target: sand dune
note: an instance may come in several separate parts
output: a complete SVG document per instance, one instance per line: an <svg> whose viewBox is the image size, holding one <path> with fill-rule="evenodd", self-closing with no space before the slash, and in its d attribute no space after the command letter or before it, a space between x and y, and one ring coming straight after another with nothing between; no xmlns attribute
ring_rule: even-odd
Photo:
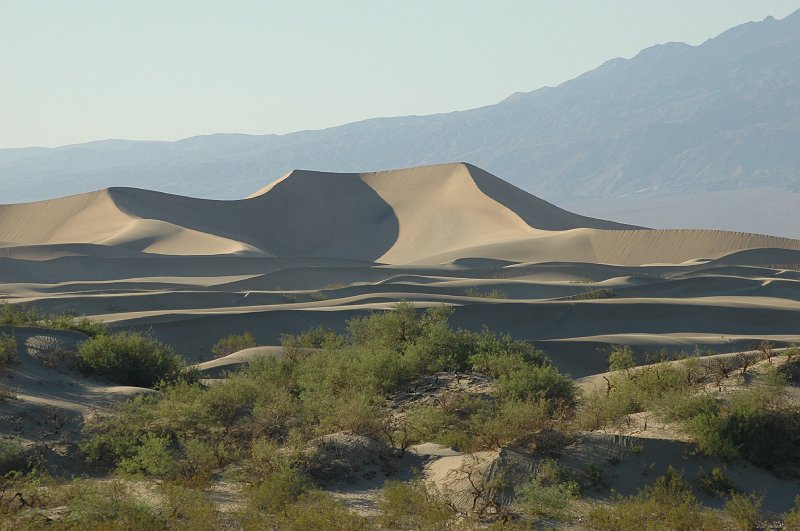
<svg viewBox="0 0 800 531"><path fill-rule="evenodd" d="M469 164L447 164L408 169L359 174L294 171L243 201L211 201L128 188L116 188L38 203L0 206L0 240L4 256L34 259L72 255L109 248L160 255L238 255L290 257L311 256L357 259L392 264L455 264L470 259L522 262L565 261L636 265L720 258L735 252L764 249L760 255L746 257L761 263L787 263L786 250L800 250L798 240L732 232L688 230L648 230L572 214L512 186L498 178ZM72 248L52 247L71 243Z"/></svg>

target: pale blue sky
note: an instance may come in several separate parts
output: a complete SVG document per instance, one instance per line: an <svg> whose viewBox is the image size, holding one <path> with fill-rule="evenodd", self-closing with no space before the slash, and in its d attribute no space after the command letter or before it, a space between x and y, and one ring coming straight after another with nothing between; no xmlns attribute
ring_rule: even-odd
<svg viewBox="0 0 800 531"><path fill-rule="evenodd" d="M331 1L201 0L0 0L0 147L54 146L108 138L171 140L215 132L276 133L322 128L371 117L444 112L493 104L513 93L563 82L614 57L630 57L647 46L672 40L698 44L730 27L771 15L780 19L800 7L800 0L564 0L560 1L386 0Z"/></svg>

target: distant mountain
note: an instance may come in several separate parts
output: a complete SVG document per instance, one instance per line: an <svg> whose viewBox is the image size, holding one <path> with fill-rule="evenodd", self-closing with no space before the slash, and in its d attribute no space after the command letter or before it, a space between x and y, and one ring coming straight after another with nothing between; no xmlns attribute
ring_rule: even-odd
<svg viewBox="0 0 800 531"><path fill-rule="evenodd" d="M213 135L172 142L103 141L51 149L33 148L0 150L0 202L19 202L114 186L135 186L215 198L241 198L293 168L348 172L368 171L460 160L475 164L534 194L581 212L645 226L698 226L800 236L800 124L800 10L782 20L767 19L738 26L696 47L674 42L648 48L630 60L616 59L557 87L516 94L493 106L446 114L373 119L318 131L306 131L283 135Z"/></svg>

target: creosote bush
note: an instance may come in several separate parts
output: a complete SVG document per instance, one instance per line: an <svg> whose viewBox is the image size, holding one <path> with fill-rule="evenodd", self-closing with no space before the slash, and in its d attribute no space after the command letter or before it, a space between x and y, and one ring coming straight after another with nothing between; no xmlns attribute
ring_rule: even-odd
<svg viewBox="0 0 800 531"><path fill-rule="evenodd" d="M185 369L185 361L168 346L153 338L134 332L117 332L97 336L79 344L78 355L78 368L86 374L103 377L119 384L144 387L151 387L161 381L175 381Z"/></svg>
<svg viewBox="0 0 800 531"><path fill-rule="evenodd" d="M226 356L245 349L257 347L258 344L251 332L246 331L240 334L232 334L218 341L212 348L212 354L217 358Z"/></svg>
<svg viewBox="0 0 800 531"><path fill-rule="evenodd" d="M385 529L424 529L433 531L448 529L455 515L454 511L443 501L430 492L421 480L415 480L410 482L390 481L384 485L383 496L379 504L380 514L378 521Z"/></svg>
<svg viewBox="0 0 800 531"><path fill-rule="evenodd" d="M594 508L589 514L588 523L591 529L614 531L624 529L684 531L718 530L724 528L722 521L712 513L703 509L686 483L678 472L670 468L666 476L658 478L655 483L642 489L638 494L628 497L618 496L611 506Z"/></svg>
<svg viewBox="0 0 800 531"><path fill-rule="evenodd" d="M517 497L516 504L523 514L534 517L544 517L562 521L567 520L573 515L573 502L580 494L580 488L577 482L572 478L552 460L543 460L538 466L531 480L517 489Z"/></svg>

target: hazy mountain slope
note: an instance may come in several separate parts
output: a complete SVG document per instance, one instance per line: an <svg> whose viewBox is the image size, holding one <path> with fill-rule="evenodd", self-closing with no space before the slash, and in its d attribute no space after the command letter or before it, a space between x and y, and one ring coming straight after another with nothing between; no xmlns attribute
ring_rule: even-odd
<svg viewBox="0 0 800 531"><path fill-rule="evenodd" d="M353 172L461 160L474 163L537 195L562 203L577 201L590 212L643 202L671 210L671 224L714 226L755 230L800 236L800 213L787 207L800 199L800 90L800 10L782 20L770 19L736 27L697 47L674 43L651 47L630 60L616 59L559 86L515 95L498 104L468 111L429 116L374 119L320 131L306 131L281 136L215 135L172 142L105 141L53 149L0 150L0 203L28 200L117 185L130 185L181 193L189 187L194 195L225 198L245 197L260 186L296 167ZM747 217L739 207L751 188L778 206ZM710 194L707 203L717 206L715 213L706 215L701 205L683 207L684 200L700 192ZM643 209L639 223L649 224L649 209Z"/></svg>

